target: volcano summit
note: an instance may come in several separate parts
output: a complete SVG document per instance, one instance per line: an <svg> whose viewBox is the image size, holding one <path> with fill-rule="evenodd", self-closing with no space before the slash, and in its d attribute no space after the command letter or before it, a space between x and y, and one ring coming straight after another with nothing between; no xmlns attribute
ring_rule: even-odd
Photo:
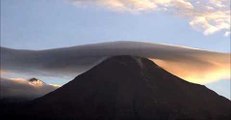
<svg viewBox="0 0 231 120"><path fill-rule="evenodd" d="M22 111L16 115L12 115L12 112L5 114L4 117L8 115L18 118L31 119L29 118L46 119L74 119L89 120L87 119L96 120L119 120L123 119L142 120L177 120L181 119L194 120L228 120L231 118L230 111L230 101L227 99L219 95L202 85L190 83L180 78L169 73L146 58L123 55L125 56L116 56L108 58L88 71L78 76L73 80L54 91L44 96L34 100L18 108Z"/></svg>

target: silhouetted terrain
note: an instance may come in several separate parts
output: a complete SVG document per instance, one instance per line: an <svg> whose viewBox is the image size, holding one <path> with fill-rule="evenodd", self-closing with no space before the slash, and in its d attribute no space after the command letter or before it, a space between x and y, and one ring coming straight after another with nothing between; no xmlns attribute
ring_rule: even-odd
<svg viewBox="0 0 231 120"><path fill-rule="evenodd" d="M145 58L129 56L116 56L107 59L102 62L88 71L78 76L73 80L54 91L42 97L25 104L26 105L20 105L13 110L8 111L3 117L8 116L8 119L18 118L27 119L65 119L84 120L88 119L97 120L119 120L123 119L125 120L129 119L142 120L191 120L228 120L231 118L230 111L230 101L210 90L204 86L187 82L169 73L161 68L151 61ZM185 70L190 70L186 68Z"/></svg>

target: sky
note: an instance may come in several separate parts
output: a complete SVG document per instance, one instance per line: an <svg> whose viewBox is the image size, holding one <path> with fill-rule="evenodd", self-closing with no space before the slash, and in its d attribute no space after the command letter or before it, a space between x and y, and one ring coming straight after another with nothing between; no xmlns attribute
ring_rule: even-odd
<svg viewBox="0 0 231 120"><path fill-rule="evenodd" d="M158 43L185 46L220 52L230 53L230 0L164 0L94 0L37 0L1 0L1 46L10 48L21 49L41 50L44 49L57 48L94 43L114 41L134 41ZM224 80L210 85L210 87L230 97L230 93L227 93L227 89L230 89L230 81ZM223 86L222 88L213 86Z"/></svg>

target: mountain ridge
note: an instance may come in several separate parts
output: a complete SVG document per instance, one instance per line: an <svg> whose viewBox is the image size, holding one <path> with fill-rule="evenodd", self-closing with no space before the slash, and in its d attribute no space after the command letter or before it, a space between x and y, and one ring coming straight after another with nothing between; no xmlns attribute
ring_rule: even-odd
<svg viewBox="0 0 231 120"><path fill-rule="evenodd" d="M91 120L99 119L103 120L110 119L136 119L134 120L142 119L146 120L153 119L169 119L173 120L182 119L195 119L200 120L221 119L228 120L230 117L230 102L229 100L218 95L204 86L187 82L169 73L151 61L145 58L123 55L125 56L116 56L108 58L88 71L78 76L74 79L60 88L48 94L29 103L26 108L30 112L22 113L22 115L36 118L49 119L93 119Z"/></svg>

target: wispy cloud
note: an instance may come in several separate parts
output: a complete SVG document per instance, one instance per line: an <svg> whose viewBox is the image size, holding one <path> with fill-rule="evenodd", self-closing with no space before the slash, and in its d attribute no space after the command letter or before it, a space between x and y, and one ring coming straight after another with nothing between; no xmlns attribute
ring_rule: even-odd
<svg viewBox="0 0 231 120"><path fill-rule="evenodd" d="M35 76L37 74L49 76L54 76L59 77L68 76L69 78L73 78L77 75L89 69L103 60L107 57L111 56L120 55L132 55L144 57L151 59L159 65L168 71L188 81L196 83L201 83L203 84L211 82L222 79L230 79L230 53L220 53L177 46L162 45L137 42L113 42L109 43L95 44L83 46L79 46L67 48L53 49L49 50L35 51L13 50L13 49L2 48L1 61L1 66L3 70L20 73L28 73Z"/></svg>
<svg viewBox="0 0 231 120"><path fill-rule="evenodd" d="M4 70L1 70L0 68L0 75L1 75L8 73Z"/></svg>
<svg viewBox="0 0 231 120"><path fill-rule="evenodd" d="M122 12L140 13L148 11L154 12L158 12L162 11L174 14L183 18L185 18L189 21L189 25L198 30L203 32L205 35L209 35L220 31L224 32L225 37L230 35L230 1L228 0L207 0L203 1L197 0L69 0L76 5L80 6L93 5L99 6L112 10Z"/></svg>
<svg viewBox="0 0 231 120"><path fill-rule="evenodd" d="M202 84L211 83L218 80L229 80L230 78L230 68L226 66L230 66L230 63L226 62L223 63L217 62L212 59L208 59L209 57L198 58L195 56L197 62L196 62L193 60L185 60L187 59L179 60L180 59L174 60L168 60L150 59L163 68L173 74L186 80L190 82ZM223 59L225 58L220 58Z"/></svg>

